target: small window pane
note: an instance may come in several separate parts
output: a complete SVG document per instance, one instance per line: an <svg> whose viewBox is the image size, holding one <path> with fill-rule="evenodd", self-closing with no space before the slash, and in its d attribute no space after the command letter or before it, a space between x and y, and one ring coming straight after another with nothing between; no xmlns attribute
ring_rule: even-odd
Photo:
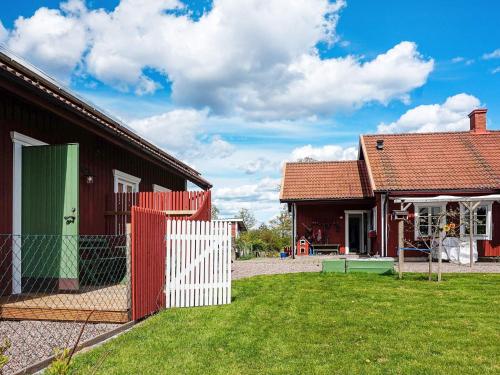
<svg viewBox="0 0 500 375"><path fill-rule="evenodd" d="M432 207L432 215L433 215L437 216L441 214L441 207Z"/></svg>
<svg viewBox="0 0 500 375"><path fill-rule="evenodd" d="M419 231L421 236L428 236L429 234L429 220L428 216L420 216L419 219Z"/></svg>

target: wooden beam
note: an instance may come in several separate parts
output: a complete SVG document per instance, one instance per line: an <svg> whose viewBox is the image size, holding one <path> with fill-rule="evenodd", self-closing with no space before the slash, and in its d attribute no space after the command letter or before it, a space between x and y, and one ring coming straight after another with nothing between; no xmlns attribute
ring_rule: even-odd
<svg viewBox="0 0 500 375"><path fill-rule="evenodd" d="M54 321L75 321L84 322L88 317L90 311L86 310L68 309L36 308L14 307L6 307L4 306L0 308L0 318L8 320L31 320ZM128 311L105 311L95 310L92 315L89 321L96 323L102 322L111 323L125 323L131 320Z"/></svg>

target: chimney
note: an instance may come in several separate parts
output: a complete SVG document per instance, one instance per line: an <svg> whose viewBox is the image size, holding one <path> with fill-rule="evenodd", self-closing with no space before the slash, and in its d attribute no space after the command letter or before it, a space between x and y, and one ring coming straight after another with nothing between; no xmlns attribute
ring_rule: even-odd
<svg viewBox="0 0 500 375"><path fill-rule="evenodd" d="M485 109L476 109L474 110L468 115L470 119L470 132L480 134L487 133L486 121L486 117L487 109L483 108Z"/></svg>

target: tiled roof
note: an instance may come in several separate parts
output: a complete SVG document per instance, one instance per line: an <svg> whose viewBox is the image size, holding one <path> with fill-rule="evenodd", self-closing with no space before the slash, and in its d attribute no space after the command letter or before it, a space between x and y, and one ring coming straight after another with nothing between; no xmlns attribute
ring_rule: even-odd
<svg viewBox="0 0 500 375"><path fill-rule="evenodd" d="M367 135L361 136L361 144L364 149L367 166L370 172L373 191L394 190L439 190L474 189L478 190L495 189L500 189L500 131L490 131L483 134L467 132L376 135ZM383 150L378 150L376 146L377 140L383 140Z"/></svg>
<svg viewBox="0 0 500 375"><path fill-rule="evenodd" d="M369 183L368 175L364 161L358 161L307 162L299 163L288 163L285 165L282 183L282 188L280 196L281 201L306 200L357 199L358 198L371 197L372 193Z"/></svg>

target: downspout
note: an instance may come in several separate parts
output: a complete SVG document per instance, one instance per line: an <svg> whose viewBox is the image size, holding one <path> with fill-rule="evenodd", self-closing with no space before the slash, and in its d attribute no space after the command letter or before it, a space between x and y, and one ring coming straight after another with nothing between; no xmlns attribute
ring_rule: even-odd
<svg viewBox="0 0 500 375"><path fill-rule="evenodd" d="M381 194L381 227L382 225L381 232L381 256L383 257L387 256L387 214L386 216L387 210L387 192L383 194Z"/></svg>
<svg viewBox="0 0 500 375"><path fill-rule="evenodd" d="M292 240L291 238L292 244L291 248L292 250L292 259L295 259L296 243L296 203L292 203Z"/></svg>
<svg viewBox="0 0 500 375"><path fill-rule="evenodd" d="M388 216L389 194L390 193L386 192L385 197L385 213L385 234L384 238L385 242L384 246L385 252L385 256L388 256L388 231L389 233Z"/></svg>

